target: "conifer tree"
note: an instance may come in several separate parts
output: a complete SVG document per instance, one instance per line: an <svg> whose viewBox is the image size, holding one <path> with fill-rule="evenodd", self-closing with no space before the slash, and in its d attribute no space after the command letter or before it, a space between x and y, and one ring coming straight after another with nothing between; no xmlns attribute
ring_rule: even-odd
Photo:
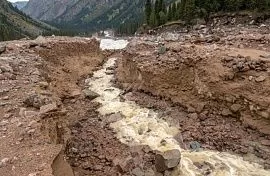
<svg viewBox="0 0 270 176"><path fill-rule="evenodd" d="M159 0L158 7L159 12L163 11L163 7L164 1L163 0Z"/></svg>
<svg viewBox="0 0 270 176"><path fill-rule="evenodd" d="M157 25L161 24L160 23L159 10L159 2L161 1L157 0L155 2L155 20Z"/></svg>
<svg viewBox="0 0 270 176"><path fill-rule="evenodd" d="M145 6L145 10L146 22L149 26L150 20L150 16L152 11L152 7L151 0L147 0Z"/></svg>
<svg viewBox="0 0 270 176"><path fill-rule="evenodd" d="M163 2L162 6L162 10L166 15L167 13L167 9L165 3Z"/></svg>
<svg viewBox="0 0 270 176"><path fill-rule="evenodd" d="M167 17L168 21L171 21L172 19L172 6L170 5L168 10Z"/></svg>
<svg viewBox="0 0 270 176"><path fill-rule="evenodd" d="M165 13L162 11L159 13L160 19L160 25L162 25L166 23L167 22L167 18Z"/></svg>
<svg viewBox="0 0 270 176"><path fill-rule="evenodd" d="M184 19L185 10L186 2L188 0L181 0L179 10L179 15L180 19Z"/></svg>
<svg viewBox="0 0 270 176"><path fill-rule="evenodd" d="M155 27L157 25L156 16L155 12L153 10L150 16L150 25L151 27Z"/></svg>
<svg viewBox="0 0 270 176"><path fill-rule="evenodd" d="M176 3L173 3L172 8L172 19L175 20L176 20L176 13L177 15L176 8Z"/></svg>
<svg viewBox="0 0 270 176"><path fill-rule="evenodd" d="M186 2L184 12L184 19L188 22L190 22L191 19L194 18L195 12L195 8L196 8L195 4L195 0L186 0Z"/></svg>

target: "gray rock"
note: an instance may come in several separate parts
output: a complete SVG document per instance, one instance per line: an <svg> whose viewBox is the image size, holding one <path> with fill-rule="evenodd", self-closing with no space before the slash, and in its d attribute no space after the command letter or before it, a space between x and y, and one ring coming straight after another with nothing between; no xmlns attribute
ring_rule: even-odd
<svg viewBox="0 0 270 176"><path fill-rule="evenodd" d="M163 176L172 176L172 171L167 170L165 171Z"/></svg>
<svg viewBox="0 0 270 176"><path fill-rule="evenodd" d="M230 108L232 112L236 113L240 111L238 110L240 110L242 106L239 104L233 104Z"/></svg>
<svg viewBox="0 0 270 176"><path fill-rule="evenodd" d="M27 134L31 135L35 133L36 130L35 129L31 129L27 131Z"/></svg>
<svg viewBox="0 0 270 176"><path fill-rule="evenodd" d="M8 64L4 64L6 65L1 65L0 68L2 72L13 72L13 71L12 67Z"/></svg>
<svg viewBox="0 0 270 176"><path fill-rule="evenodd" d="M164 40L167 41L177 41L178 40L180 35L175 33L165 33L163 36Z"/></svg>
<svg viewBox="0 0 270 176"><path fill-rule="evenodd" d="M114 74L114 70L106 70L105 74L106 73L108 75L113 75Z"/></svg>
<svg viewBox="0 0 270 176"><path fill-rule="evenodd" d="M264 76L260 76L256 78L255 81L257 82L261 82L265 81L266 77Z"/></svg>
<svg viewBox="0 0 270 176"><path fill-rule="evenodd" d="M94 168L95 171L101 171L103 167L102 165L95 165Z"/></svg>
<svg viewBox="0 0 270 176"><path fill-rule="evenodd" d="M59 110L58 109L57 104L56 103L52 103L52 104L45 105L40 107L40 113L41 115L51 112Z"/></svg>
<svg viewBox="0 0 270 176"><path fill-rule="evenodd" d="M10 160L9 158L5 158L1 160L0 163L0 168L3 167L5 167Z"/></svg>
<svg viewBox="0 0 270 176"><path fill-rule="evenodd" d="M46 101L47 101L45 97L40 96L36 94L32 94L30 95L25 99L23 103L27 106L30 107L40 108L41 106L45 105Z"/></svg>
<svg viewBox="0 0 270 176"><path fill-rule="evenodd" d="M24 111L24 117L28 118L32 118L38 116L38 112L34 111Z"/></svg>
<svg viewBox="0 0 270 176"><path fill-rule="evenodd" d="M164 46L160 46L158 50L158 54L165 54L166 52L166 47Z"/></svg>
<svg viewBox="0 0 270 176"><path fill-rule="evenodd" d="M31 74L32 75L41 76L41 74L39 70L38 69L34 70Z"/></svg>
<svg viewBox="0 0 270 176"><path fill-rule="evenodd" d="M200 103L196 104L196 106L195 110L196 108L196 112L201 113L205 107L206 104L204 103Z"/></svg>
<svg viewBox="0 0 270 176"><path fill-rule="evenodd" d="M160 154L157 154L155 158L155 166L158 172L163 172L169 169L171 169L177 167L179 165L181 157L181 154L179 150L175 149L173 149Z"/></svg>
<svg viewBox="0 0 270 176"><path fill-rule="evenodd" d="M152 169L149 169L145 171L145 176L156 176L155 173Z"/></svg>
<svg viewBox="0 0 270 176"><path fill-rule="evenodd" d="M260 57L269 59L270 57L270 55L260 55Z"/></svg>
<svg viewBox="0 0 270 176"><path fill-rule="evenodd" d="M143 171L139 168L138 167L132 170L132 174L135 176L144 176L145 175Z"/></svg>
<svg viewBox="0 0 270 176"><path fill-rule="evenodd" d="M37 121L33 120L28 124L28 127L33 127L37 125Z"/></svg>
<svg viewBox="0 0 270 176"><path fill-rule="evenodd" d="M189 106L187 111L189 112L187 113L194 113L196 111L194 107L193 109L193 107Z"/></svg>
<svg viewBox="0 0 270 176"><path fill-rule="evenodd" d="M262 145L266 146L270 146L270 140L262 140L261 143Z"/></svg>
<svg viewBox="0 0 270 176"><path fill-rule="evenodd" d="M199 152L201 148L201 146L199 142L195 141L194 141L190 143L190 149L193 151Z"/></svg>
<svg viewBox="0 0 270 176"><path fill-rule="evenodd" d="M221 114L224 116L228 116L232 115L232 112L228 109L226 108L222 110Z"/></svg>
<svg viewBox="0 0 270 176"><path fill-rule="evenodd" d="M192 114L188 114L188 117L192 119L197 119L198 118L198 114L196 113L190 113Z"/></svg>
<svg viewBox="0 0 270 176"><path fill-rule="evenodd" d="M261 111L263 112L260 112L260 114L263 118L268 119L269 119L269 115L270 117L269 112L265 111Z"/></svg>
<svg viewBox="0 0 270 176"><path fill-rule="evenodd" d="M118 121L122 119L123 119L123 115L120 113L116 113L111 115L107 118L106 117L106 122L109 123L113 123Z"/></svg>
<svg viewBox="0 0 270 176"><path fill-rule="evenodd" d="M81 94L81 90L77 89L75 90L73 90L70 95L71 98L79 97Z"/></svg>
<svg viewBox="0 0 270 176"><path fill-rule="evenodd" d="M84 89L86 90L83 90L83 92L85 95L85 97L91 100L92 100L100 96L100 95L88 89Z"/></svg>
<svg viewBox="0 0 270 176"><path fill-rule="evenodd" d="M38 175L37 171L36 173L31 173L27 176L38 176Z"/></svg>
<svg viewBox="0 0 270 176"><path fill-rule="evenodd" d="M129 171L130 167L130 163L134 162L133 161L133 158L130 156L127 157L122 159L120 158L114 158L113 161L112 160L114 166L116 166L120 167L122 171L126 172Z"/></svg>
<svg viewBox="0 0 270 176"><path fill-rule="evenodd" d="M49 85L48 82L44 82L46 81L42 82L39 82L39 86L44 89L48 88Z"/></svg>

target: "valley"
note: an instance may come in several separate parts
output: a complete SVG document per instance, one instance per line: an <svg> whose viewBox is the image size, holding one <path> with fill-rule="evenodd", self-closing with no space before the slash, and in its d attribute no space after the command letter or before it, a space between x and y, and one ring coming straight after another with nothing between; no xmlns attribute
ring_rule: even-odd
<svg viewBox="0 0 270 176"><path fill-rule="evenodd" d="M0 1L0 41L15 40L15 39L28 38L35 38L40 35L41 35L46 32L57 31L57 29L56 28L42 22L38 21L36 21L27 16L22 12L13 6L12 4L5 0Z"/></svg>
<svg viewBox="0 0 270 176"><path fill-rule="evenodd" d="M112 0L46 0L17 3L13 5L4 0L0 2L0 87L0 175L7 176L176 176L270 176L270 170L270 76L270 17L268 12L269 4L250 1L246 4L238 0L234 5L221 0L216 0L210 7L208 2L186 0L182 2L171 0L153 2ZM75 27L82 36L67 37L64 33ZM101 31L101 35L92 35L92 31ZM132 21L134 29L125 24ZM236 13L234 7L242 10ZM254 12L250 10L258 4ZM145 25L140 25L146 17Z"/></svg>
<svg viewBox="0 0 270 176"><path fill-rule="evenodd" d="M1 100L0 109L1 118L0 169L1 175L14 176L52 175L56 176L111 175L186 175L240 175L265 176L269 175L270 162L269 93L269 23L253 24L249 17L230 16L215 17L209 25L198 25L188 30L177 25L157 28L156 35L145 34L119 40L81 37L39 37L34 40L0 42L0 75L1 85L0 96ZM243 18L248 23L243 23Z"/></svg>
<svg viewBox="0 0 270 176"><path fill-rule="evenodd" d="M121 24L125 21L142 21L143 15L144 0L92 0L88 1L82 0L63 0L59 1L51 0L30 0L28 4L21 10L28 15L35 19L47 22L65 30L75 30L79 32L94 32L109 28L115 28Z"/></svg>

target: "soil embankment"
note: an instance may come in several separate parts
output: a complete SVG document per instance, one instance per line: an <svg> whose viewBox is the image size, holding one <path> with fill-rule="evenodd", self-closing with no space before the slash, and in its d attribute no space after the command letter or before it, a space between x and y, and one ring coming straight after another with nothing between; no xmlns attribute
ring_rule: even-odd
<svg viewBox="0 0 270 176"><path fill-rule="evenodd" d="M257 160L269 169L270 134L269 105L269 54L269 37L264 28L253 33L256 28L248 27L239 29L233 28L212 29L211 33L205 25L201 28L182 35L169 33L165 33L157 37L149 36L139 39L134 39L123 54L123 58L118 61L117 76L117 84L126 90L126 97L146 107L150 107L158 110L163 109L164 113L163 118L178 126L181 132L184 145L188 146L191 141L199 141L207 149L235 152L244 156L250 160ZM164 46L157 45L156 41L164 42ZM241 41L249 41L246 43Z"/></svg>

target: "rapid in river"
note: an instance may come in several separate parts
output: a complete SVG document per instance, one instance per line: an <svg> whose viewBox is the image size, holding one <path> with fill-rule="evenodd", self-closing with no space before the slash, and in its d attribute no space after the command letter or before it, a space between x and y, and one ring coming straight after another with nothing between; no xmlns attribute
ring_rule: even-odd
<svg viewBox="0 0 270 176"><path fill-rule="evenodd" d="M190 152L192 151L182 149L174 138L174 137L180 130L170 125L167 122L159 118L158 114L153 110L141 107L134 102L130 101L121 101L120 96L123 91L113 86L112 80L114 79L114 74L108 74L107 68L113 67L116 63L117 58L109 58L107 62L104 64L103 68L95 72L90 82L89 89L99 94L101 96L93 100L100 103L99 113L105 115L115 113L119 113L123 114L125 118L121 120L111 124L111 126L115 131L119 140L124 143L131 146L134 145L148 145L154 150L164 151L172 149L179 149L181 152L181 162L178 168L174 170L172 175L195 176L201 175L224 176L270 176L270 171L265 170L260 165L243 160L243 158L239 156L230 154L225 152L221 152L205 150L197 152ZM109 39L101 40L101 49L121 49L125 48L128 42L124 40L116 41ZM194 165L194 163L202 163L203 167L199 168Z"/></svg>

